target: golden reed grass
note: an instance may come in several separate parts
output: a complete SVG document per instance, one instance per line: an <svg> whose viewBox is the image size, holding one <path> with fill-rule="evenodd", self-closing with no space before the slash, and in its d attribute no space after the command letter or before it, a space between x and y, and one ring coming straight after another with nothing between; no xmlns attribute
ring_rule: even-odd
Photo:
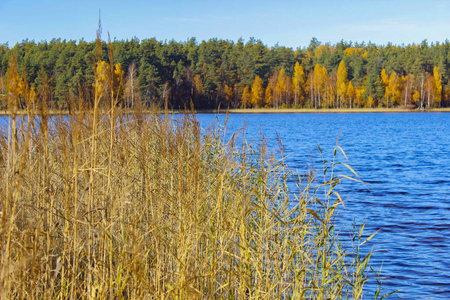
<svg viewBox="0 0 450 300"><path fill-rule="evenodd" d="M176 118L156 110L144 116L137 100L132 113L119 105L121 80L110 51L108 63L100 62L100 46L94 69L95 81L91 98L70 98L70 115L50 116L47 106L50 92L45 74L41 75L42 86L36 91L27 84L25 75L19 76L12 56L5 86L9 115L0 137L0 299L311 299L362 298L370 253L363 258L340 247L333 223L335 209L342 201L334 188L341 178L332 174L333 163L324 173L324 183L315 187L314 176L295 177L286 168L283 162L268 153L263 140L256 144L248 144L243 135L236 134L229 140L224 139L224 127L217 126L203 132L194 116L189 114ZM286 182L296 177L298 192L291 191ZM25 108L25 114L18 115L18 110Z"/></svg>

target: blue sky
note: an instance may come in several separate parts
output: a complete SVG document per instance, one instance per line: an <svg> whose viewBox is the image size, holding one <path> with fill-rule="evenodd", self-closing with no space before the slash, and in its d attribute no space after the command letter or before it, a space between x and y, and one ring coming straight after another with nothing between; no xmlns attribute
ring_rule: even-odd
<svg viewBox="0 0 450 300"><path fill-rule="evenodd" d="M98 21L98 13L101 8L103 38L106 39L108 31L113 39L129 39L135 37L142 39L154 37L159 40L168 40L185 41L191 37L196 37L198 41L216 38L236 41L241 37L245 40L254 37L270 47L276 44L294 48L307 46L313 36L323 43L329 42L335 43L341 40L384 44L391 42L397 45L415 43L419 43L426 39L431 43L436 41L443 42L450 36L450 1L438 0L389 0L372 1L366 0L314 1L292 0L268 1L264 0L256 1L235 0L223 1L194 0L138 1L133 0L109 1L81 0L77 1L59 0L0 0L0 44L8 42L10 46L27 38L37 42L54 38L93 41L95 37Z"/></svg>

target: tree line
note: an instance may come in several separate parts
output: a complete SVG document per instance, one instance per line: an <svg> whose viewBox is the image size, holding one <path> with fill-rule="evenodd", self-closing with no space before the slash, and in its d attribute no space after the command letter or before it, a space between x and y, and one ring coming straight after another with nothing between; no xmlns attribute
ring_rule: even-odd
<svg viewBox="0 0 450 300"><path fill-rule="evenodd" d="M270 47L255 39L233 41L216 39L199 42L192 38L184 42L168 41L159 41L153 38L141 40L134 39L111 42L112 55L108 55L108 44L101 41L101 62L96 61L96 42L79 41L55 39L38 43L26 40L11 47L6 44L0 45L0 87L2 96L8 93L7 77L18 77L15 81L25 80L31 91L44 87L51 91L48 101L51 108L66 109L71 99L93 99L94 72L106 73L112 59L115 65L114 73L120 105L131 106L137 101L147 106L154 104L161 105L167 104L172 109L182 109L194 105L195 109L268 107L279 108L330 108L391 107L400 106L426 108L450 106L449 66L450 42L413 44L400 46L391 44L383 45L356 43L342 41L336 44L322 43L313 38L307 47L294 49L277 45ZM16 74L11 72L11 57L15 58L14 67ZM1 108L7 108L6 97L2 97Z"/></svg>

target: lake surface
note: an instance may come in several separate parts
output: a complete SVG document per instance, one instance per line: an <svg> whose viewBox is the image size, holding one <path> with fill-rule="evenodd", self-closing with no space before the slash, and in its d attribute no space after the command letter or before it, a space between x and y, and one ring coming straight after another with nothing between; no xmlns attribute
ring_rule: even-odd
<svg viewBox="0 0 450 300"><path fill-rule="evenodd" d="M247 140L258 136L260 128L271 145L277 144L277 135L282 139L288 167L304 172L311 166L321 171L322 160L317 144L321 147L327 159L331 159L338 135L340 145L344 150L352 167L365 183L349 182L342 184L339 191L345 202L345 209L341 208L341 216L346 224L361 224L366 220L365 233L370 234L380 229L379 233L369 242L364 245L375 250L371 264L377 269L382 265L384 293L403 289L390 299L450 299L450 113L362 113L357 114L233 114L229 116L227 132L234 132L246 125ZM203 127L216 120L218 116L200 113L198 117ZM376 281L368 284L365 298L373 298ZM347 162L342 155L338 155L339 161ZM219 123L224 121L224 116L219 116Z"/></svg>

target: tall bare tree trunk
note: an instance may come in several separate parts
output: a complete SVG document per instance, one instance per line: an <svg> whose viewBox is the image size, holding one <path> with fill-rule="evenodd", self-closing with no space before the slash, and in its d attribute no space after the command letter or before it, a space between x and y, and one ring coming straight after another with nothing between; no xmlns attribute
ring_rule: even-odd
<svg viewBox="0 0 450 300"><path fill-rule="evenodd" d="M420 107L423 108L424 92L424 75L422 72L421 81L421 96Z"/></svg>

